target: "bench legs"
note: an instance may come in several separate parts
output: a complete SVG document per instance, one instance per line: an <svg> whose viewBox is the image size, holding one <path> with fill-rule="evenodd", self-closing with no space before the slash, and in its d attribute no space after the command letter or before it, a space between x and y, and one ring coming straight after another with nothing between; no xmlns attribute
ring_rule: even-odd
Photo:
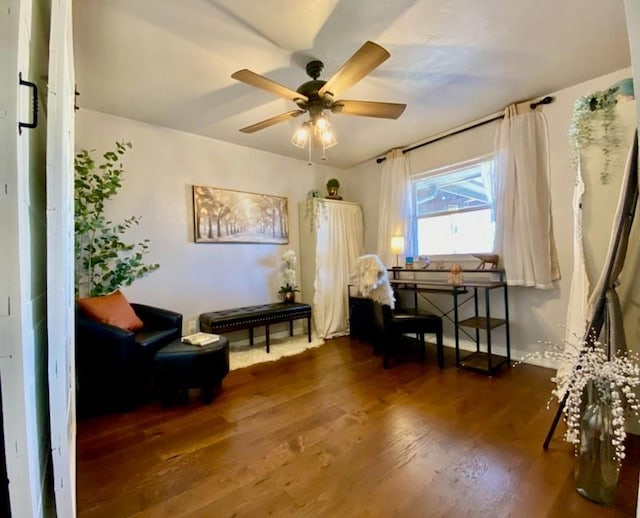
<svg viewBox="0 0 640 518"><path fill-rule="evenodd" d="M270 351L270 340L269 325L268 323L265 327L266 347L266 352L269 353Z"/></svg>
<svg viewBox="0 0 640 518"><path fill-rule="evenodd" d="M270 353L270 328L269 324L265 324L266 353ZM311 319L310 315L307 319L307 328L308 342L311 342ZM293 323L294 319L289 320L289 324L290 336L293 336ZM250 344L253 345L253 328L250 328Z"/></svg>
<svg viewBox="0 0 640 518"><path fill-rule="evenodd" d="M265 323L266 352L269 353L270 351L270 325ZM306 317L307 323L307 328L308 342L312 342L311 333L312 335L311 326L311 316ZM254 327L249 327L249 337L250 345L253 346L254 344ZM293 336L293 324L295 319L292 319L288 321L289 325L290 336ZM217 329L213 330L217 332L221 331Z"/></svg>

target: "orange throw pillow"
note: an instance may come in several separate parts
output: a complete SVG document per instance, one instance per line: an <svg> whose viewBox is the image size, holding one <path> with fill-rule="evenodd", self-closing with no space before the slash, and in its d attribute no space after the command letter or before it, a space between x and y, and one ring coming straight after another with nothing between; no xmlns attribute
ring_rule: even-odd
<svg viewBox="0 0 640 518"><path fill-rule="evenodd" d="M143 323L138 317L124 295L119 290L109 295L77 299L77 303L84 312L90 317L100 322L112 325L126 330L135 331L143 327Z"/></svg>

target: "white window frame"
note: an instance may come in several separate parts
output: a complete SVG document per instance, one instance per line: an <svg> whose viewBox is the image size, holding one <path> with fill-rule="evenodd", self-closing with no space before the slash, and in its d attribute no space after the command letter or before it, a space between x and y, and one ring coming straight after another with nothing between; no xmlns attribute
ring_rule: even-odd
<svg viewBox="0 0 640 518"><path fill-rule="evenodd" d="M413 249L407 255L412 254L415 262L418 256L418 220L421 219L417 214L415 190L416 184L420 181L433 176L437 176L452 173L458 170L463 169L485 162L490 161L495 159L495 153L488 153L465 161L451 164L415 174L410 177L411 185L412 221L411 226ZM459 253L457 254L434 254L428 256L432 262L441 261L445 262L470 260L474 258L471 253ZM495 200L493 200L492 209L495 214ZM474 209L463 209L458 212L463 212Z"/></svg>

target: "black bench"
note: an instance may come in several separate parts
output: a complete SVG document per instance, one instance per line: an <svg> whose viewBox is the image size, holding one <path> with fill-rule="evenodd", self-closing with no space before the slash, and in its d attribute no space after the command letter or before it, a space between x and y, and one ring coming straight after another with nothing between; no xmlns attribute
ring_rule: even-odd
<svg viewBox="0 0 640 518"><path fill-rule="evenodd" d="M266 351L270 353L270 343L269 328L271 324L288 321L291 337L293 333L293 320L307 318L307 327L308 341L311 342L311 306L303 303L273 303L236 308L204 313L199 316L199 327L201 331L214 334L246 329L250 331L250 344L253 345L253 327L265 326L266 346Z"/></svg>

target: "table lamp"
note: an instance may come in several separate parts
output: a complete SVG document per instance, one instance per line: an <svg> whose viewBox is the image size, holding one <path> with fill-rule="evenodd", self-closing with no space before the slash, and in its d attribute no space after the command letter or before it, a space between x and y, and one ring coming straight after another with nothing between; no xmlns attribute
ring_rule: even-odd
<svg viewBox="0 0 640 518"><path fill-rule="evenodd" d="M404 253L404 248L405 244L403 236L395 236L391 238L391 253L396 255L396 264L395 269L400 269L399 262L399 258L398 260L399 255Z"/></svg>

